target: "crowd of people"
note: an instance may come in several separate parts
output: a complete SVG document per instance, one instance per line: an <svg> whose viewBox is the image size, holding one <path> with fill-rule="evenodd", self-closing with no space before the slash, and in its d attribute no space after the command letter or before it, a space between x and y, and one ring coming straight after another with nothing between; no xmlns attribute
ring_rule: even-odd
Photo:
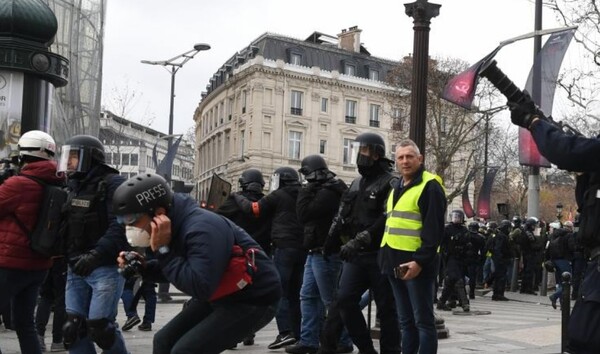
<svg viewBox="0 0 600 354"><path fill-rule="evenodd" d="M104 146L95 136L77 135L64 142L59 162L54 161L57 146L51 136L41 131L29 131L19 140L19 173L0 184L0 289L0 310L10 309L9 325L16 331L23 353L40 353L46 350L44 336L51 308L54 312L51 351L67 350L71 353L95 353L97 346L104 353L129 353L122 333L138 325L138 330L152 331L157 301L156 284L172 284L191 298L181 312L154 333L153 353L219 353L240 344L253 345L255 333L274 319L279 333L267 349L285 348L286 353L352 353L355 345L361 354L437 353L437 336L434 307L445 312L458 305L467 313L477 287L493 289L492 301L508 301L505 292L516 275L520 277L520 293L533 294L542 286L542 267L555 273L557 287L549 299L556 309L561 298L561 273L573 272L573 299L596 293L583 276L590 245L578 237L577 222L543 224L535 216L495 222L467 221L463 210L448 211L443 179L425 169L419 147L408 138L397 143L393 161L387 158L383 137L367 131L356 138L358 176L348 186L333 173L321 155L306 155L298 170L286 166L275 169L265 195L265 178L259 169L249 169L240 174L239 188L214 212L200 207L190 196L174 193L164 177L144 172L127 180L106 163ZM65 188L69 195L62 209L61 256L48 257L31 250L27 231L35 228L44 186L31 177ZM362 310L373 299L381 334L377 349L368 324ZM526 125L544 128L538 135L549 138L555 133L539 117ZM120 327L116 322L120 299L127 319ZM143 297L146 306L142 320L137 312L137 303Z"/></svg>

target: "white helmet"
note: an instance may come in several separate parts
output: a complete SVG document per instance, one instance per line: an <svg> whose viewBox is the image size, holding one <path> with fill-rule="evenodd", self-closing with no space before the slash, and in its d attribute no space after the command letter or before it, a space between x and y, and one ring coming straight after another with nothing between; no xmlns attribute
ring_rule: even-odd
<svg viewBox="0 0 600 354"><path fill-rule="evenodd" d="M54 139L48 134L42 131L37 130L33 130L25 133L21 136L18 142L19 156L31 156L48 160L54 157L56 150L56 145Z"/></svg>

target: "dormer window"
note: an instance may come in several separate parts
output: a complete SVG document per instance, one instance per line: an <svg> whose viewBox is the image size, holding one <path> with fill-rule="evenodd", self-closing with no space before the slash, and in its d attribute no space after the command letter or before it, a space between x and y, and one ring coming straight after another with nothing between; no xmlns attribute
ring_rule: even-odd
<svg viewBox="0 0 600 354"><path fill-rule="evenodd" d="M352 64L346 63L345 62L344 69L344 73L345 75L356 76L356 66Z"/></svg>
<svg viewBox="0 0 600 354"><path fill-rule="evenodd" d="M291 53L290 58L290 64L297 65L301 65L302 61L302 55L297 53Z"/></svg>
<svg viewBox="0 0 600 354"><path fill-rule="evenodd" d="M294 48L289 48L286 50L287 58L287 62L293 65L300 65L307 66L307 65L304 61L304 55L305 51L303 48L299 47L292 47Z"/></svg>
<svg viewBox="0 0 600 354"><path fill-rule="evenodd" d="M375 70L369 70L369 79L376 81L379 81L379 71Z"/></svg>

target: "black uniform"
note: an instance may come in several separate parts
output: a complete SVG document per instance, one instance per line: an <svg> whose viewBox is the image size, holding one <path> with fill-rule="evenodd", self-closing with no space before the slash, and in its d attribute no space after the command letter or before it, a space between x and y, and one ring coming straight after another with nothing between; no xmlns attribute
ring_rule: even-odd
<svg viewBox="0 0 600 354"><path fill-rule="evenodd" d="M541 153L560 168L572 171L585 172L577 178L576 197L581 214L580 236L587 233L587 237L581 237L586 248L590 253L590 262L580 289L581 299L577 301L570 318L568 333L569 337L569 345L574 353L593 353L600 347L600 283L600 269L598 269L598 258L600 254L600 226L598 222L600 218L600 198L598 200L600 164L600 140L566 134L554 126L542 120L537 120L530 128L533 137ZM514 120L519 119L518 114Z"/></svg>
<svg viewBox="0 0 600 354"><path fill-rule="evenodd" d="M377 261L377 256L383 234L383 229L379 232L372 232L370 244L364 247L356 258L344 262L339 286L338 297L329 310L328 317L324 327L321 346L323 353L334 352L344 324L352 340L362 353L370 353L374 351L369 331L359 305L361 295L368 289L372 289L377 307L377 314L381 324L381 338L380 343L381 353L400 353L400 335L393 295L387 278L381 274ZM367 230L383 215L386 200L392 188L392 182L398 179L389 170L388 161L383 161L375 165L374 172L355 179L348 190L342 197L342 202L334 225L335 231L329 235L326 247L329 249L353 237L358 233Z"/></svg>
<svg viewBox="0 0 600 354"><path fill-rule="evenodd" d="M492 255L492 259L494 266L494 270L489 281L491 283L493 283L493 291L492 300L506 300L504 294L507 281L507 270L513 256L508 235L501 230L497 229L495 237L491 241L489 250Z"/></svg>
<svg viewBox="0 0 600 354"><path fill-rule="evenodd" d="M468 230L464 225L451 223L445 227L444 233L445 233L441 246L441 250L443 258L445 274L444 281L444 288L438 302L437 308L441 310L450 310L446 303L452 293L456 294L465 312L470 311L469 300L466 294L464 281L465 277L466 265L465 260L471 242Z"/></svg>

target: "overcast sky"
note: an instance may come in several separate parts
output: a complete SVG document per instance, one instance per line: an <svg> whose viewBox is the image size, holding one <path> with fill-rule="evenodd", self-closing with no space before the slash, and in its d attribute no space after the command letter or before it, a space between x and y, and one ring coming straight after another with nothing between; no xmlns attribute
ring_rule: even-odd
<svg viewBox="0 0 600 354"><path fill-rule="evenodd" d="M193 114L211 77L227 59L265 32L272 32L303 40L315 31L336 36L342 29L357 25L362 30L361 41L373 56L399 60L413 51L413 21L405 13L404 4L410 1L307 0L296 2L281 0L228 1L188 0L108 0L105 29L103 87L103 104L109 105L115 91L135 93L134 104L126 118L144 124L154 117L151 127L162 132L168 132L170 75L163 67L141 64L140 60L167 60L189 50L197 43L208 43L213 49L199 54L176 74L175 122L174 133L183 133L193 125ZM456 57L473 64L492 50L503 40L534 31L534 3L528 0L432 0L442 5L439 16L432 19L429 50L432 57ZM518 86L523 87L532 61L533 40L527 41L504 48L497 57L498 65ZM553 13L544 9L544 29L557 27Z"/></svg>

